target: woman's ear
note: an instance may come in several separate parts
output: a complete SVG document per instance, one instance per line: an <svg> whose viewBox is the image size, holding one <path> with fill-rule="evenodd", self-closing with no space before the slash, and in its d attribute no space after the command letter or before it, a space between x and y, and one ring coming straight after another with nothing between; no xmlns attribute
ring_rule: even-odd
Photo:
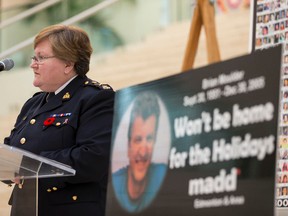
<svg viewBox="0 0 288 216"><path fill-rule="evenodd" d="M75 63L73 62L66 62L64 72L66 75L70 74L73 70L74 72L74 67Z"/></svg>

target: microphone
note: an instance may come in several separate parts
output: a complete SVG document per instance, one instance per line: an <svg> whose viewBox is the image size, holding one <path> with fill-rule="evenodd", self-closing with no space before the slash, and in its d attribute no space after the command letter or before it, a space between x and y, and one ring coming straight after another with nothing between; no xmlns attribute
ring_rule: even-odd
<svg viewBox="0 0 288 216"><path fill-rule="evenodd" d="M3 71L8 71L14 67L14 61L12 59L6 58L8 59L1 60L0 63L0 72Z"/></svg>

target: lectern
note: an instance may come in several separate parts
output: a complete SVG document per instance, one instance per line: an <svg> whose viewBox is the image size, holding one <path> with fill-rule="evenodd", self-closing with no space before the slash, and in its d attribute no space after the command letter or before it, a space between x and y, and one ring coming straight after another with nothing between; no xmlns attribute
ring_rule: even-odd
<svg viewBox="0 0 288 216"><path fill-rule="evenodd" d="M48 159L24 150L14 147L9 146L4 144L0 144L0 181L7 181L15 179L19 179L20 183L26 180L30 182L29 187L29 191L27 194L27 199L25 205L25 209L30 212L26 215L37 216L38 214L38 206L37 202L38 186L38 178L56 177L71 176L75 175L75 170L68 166L64 164ZM21 183L17 186L21 187Z"/></svg>

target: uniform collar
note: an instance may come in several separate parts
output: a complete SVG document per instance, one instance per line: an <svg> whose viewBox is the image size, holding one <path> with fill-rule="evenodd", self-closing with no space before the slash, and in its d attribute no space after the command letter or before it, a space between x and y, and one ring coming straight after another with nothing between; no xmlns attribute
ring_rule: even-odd
<svg viewBox="0 0 288 216"><path fill-rule="evenodd" d="M56 95L47 103L40 107L39 108L34 114L34 116L38 115L42 113L56 108L62 105L62 103L71 99L76 91L78 90L80 86L82 86L84 82L88 79L86 76L77 76L73 78L75 79L70 80L70 82Z"/></svg>
<svg viewBox="0 0 288 216"><path fill-rule="evenodd" d="M55 95L56 95L60 92L74 79L79 75L76 75L74 76L70 79L63 85L55 91Z"/></svg>

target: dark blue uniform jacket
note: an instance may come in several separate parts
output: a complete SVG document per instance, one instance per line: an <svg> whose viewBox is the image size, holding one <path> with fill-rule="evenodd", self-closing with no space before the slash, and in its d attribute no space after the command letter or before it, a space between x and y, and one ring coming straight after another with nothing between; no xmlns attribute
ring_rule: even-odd
<svg viewBox="0 0 288 216"><path fill-rule="evenodd" d="M90 216L104 215L108 169L109 165L110 148L112 124L114 96L114 92L109 85L102 85L95 81L90 80L86 77L78 76L67 85L62 91L52 98L46 103L46 99L47 93L41 92L36 94L25 103L18 117L14 128L11 132L10 136L5 139L4 143L15 146L68 165L76 170L76 176L70 177L44 178L39 180L38 202L39 210L39 216L53 216L62 215L77 216L81 215L86 216ZM29 180L25 180L22 189L15 187L10 201L12 205L12 215L23 215L29 210L25 207L25 203L28 199L29 194Z"/></svg>

